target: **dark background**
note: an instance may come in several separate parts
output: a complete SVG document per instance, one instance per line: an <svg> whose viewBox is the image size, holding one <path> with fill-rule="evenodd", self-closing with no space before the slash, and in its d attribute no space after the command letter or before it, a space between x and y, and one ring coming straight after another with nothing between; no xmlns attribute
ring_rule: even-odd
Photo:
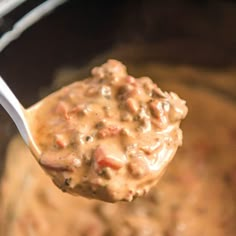
<svg viewBox="0 0 236 236"><path fill-rule="evenodd" d="M50 84L55 71L62 66L73 66L77 67L85 65L95 56L110 48L117 43L143 43L159 45L153 53L157 61L170 64L188 64L196 66L219 68L235 67L236 63L236 5L234 1L190 1L176 0L156 1L152 0L120 1L111 1L71 0L24 32L20 38L10 44L0 55L0 74L7 82L22 103L26 107L37 101L38 97L38 88ZM28 2L15 10L5 18L0 20L0 35L6 31L31 8L43 1L26 1ZM0 155L2 156L9 138L16 129L4 110L0 106ZM3 166L0 161L0 174Z"/></svg>
<svg viewBox="0 0 236 236"><path fill-rule="evenodd" d="M53 74L58 67L68 65L77 67L86 64L92 58L118 42L142 42L160 44L157 53L157 60L168 63L183 63L204 66L230 66L236 64L236 4L232 1L175 1L171 0L161 1L148 0L126 1L87 1L71 0L30 28L18 39L9 45L0 55L0 73L12 88L23 104L28 106L37 101L38 96L37 91L39 87L50 83ZM15 10L5 18L0 25L1 32L8 29L13 23L33 7L43 1L31 1Z"/></svg>

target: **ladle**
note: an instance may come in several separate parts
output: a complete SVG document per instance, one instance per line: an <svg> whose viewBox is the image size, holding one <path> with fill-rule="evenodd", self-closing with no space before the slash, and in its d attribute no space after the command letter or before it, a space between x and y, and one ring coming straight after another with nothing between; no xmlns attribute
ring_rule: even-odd
<svg viewBox="0 0 236 236"><path fill-rule="evenodd" d="M36 157L40 155L40 151L38 147L37 147L33 138L29 123L29 121L27 118L27 112L26 110L21 104L16 97L12 91L5 82L1 76L0 77L0 103L10 116L14 122L20 133L27 146L29 147L32 152Z"/></svg>

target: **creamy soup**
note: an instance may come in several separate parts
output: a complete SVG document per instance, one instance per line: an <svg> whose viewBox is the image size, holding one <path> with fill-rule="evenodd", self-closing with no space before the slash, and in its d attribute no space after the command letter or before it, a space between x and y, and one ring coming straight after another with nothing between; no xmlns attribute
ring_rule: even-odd
<svg viewBox="0 0 236 236"><path fill-rule="evenodd" d="M125 66L117 60L109 60L105 64L92 70L92 76L84 80L76 82L59 90L32 107L28 111L32 121L33 135L41 152L38 161L51 177L56 185L65 192L76 194L111 202L123 200L130 201L139 196L145 195L157 182L176 152L177 148L182 144L182 132L179 126L181 120L185 118L187 111L185 101L181 99L174 92L164 92L148 77L135 78L128 74Z"/></svg>
<svg viewBox="0 0 236 236"><path fill-rule="evenodd" d="M50 182L45 174L35 161L20 137L15 137L8 146L6 167L0 188L0 231L2 236L48 236L52 234L59 236L173 236L236 236L236 163L235 152L236 128L235 124L236 116L235 104L209 90L201 88L192 88L180 83L178 85L173 81L169 82L168 78L183 78L174 70L171 77L169 68L168 77L162 77L161 84L162 88L169 88L179 93L188 101L189 113L182 126L184 134L184 142L157 185L144 197L139 198L131 202L118 202L114 204L73 196L62 192ZM188 74L196 77L203 75L195 71ZM156 66L156 71L159 72L160 66Z"/></svg>

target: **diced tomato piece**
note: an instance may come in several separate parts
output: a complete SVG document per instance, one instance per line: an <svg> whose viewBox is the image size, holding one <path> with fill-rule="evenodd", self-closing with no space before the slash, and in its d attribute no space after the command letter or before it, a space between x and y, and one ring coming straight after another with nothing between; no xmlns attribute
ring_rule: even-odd
<svg viewBox="0 0 236 236"><path fill-rule="evenodd" d="M157 118L158 118L162 115L163 111L162 109L161 102L156 100L156 101L151 102L150 104L150 108L152 112L153 115Z"/></svg>
<svg viewBox="0 0 236 236"><path fill-rule="evenodd" d="M119 134L121 130L119 127L115 126L107 126L109 127L105 127L99 130L98 132L98 136L99 138L103 138L115 136Z"/></svg>
<svg viewBox="0 0 236 236"><path fill-rule="evenodd" d="M94 152L94 157L99 167L102 168L109 167L115 170L116 170L120 169L123 165L124 163L121 161L107 156L102 147L98 146Z"/></svg>
<svg viewBox="0 0 236 236"><path fill-rule="evenodd" d="M105 153L103 149L99 146L95 149L95 150L93 154L95 158L96 160L97 158L97 160L105 157Z"/></svg>
<svg viewBox="0 0 236 236"><path fill-rule="evenodd" d="M122 162L112 158L105 158L103 159L102 159L97 162L100 167L109 167L116 170L120 169L123 165L123 163Z"/></svg>
<svg viewBox="0 0 236 236"><path fill-rule="evenodd" d="M59 135L55 135L55 143L56 143L58 147L63 148L64 148L68 145L68 141L66 139L63 135L57 134Z"/></svg>
<svg viewBox="0 0 236 236"><path fill-rule="evenodd" d="M136 100L132 98L128 98L126 101L127 106L129 110L133 113L136 113L139 109L139 105Z"/></svg>

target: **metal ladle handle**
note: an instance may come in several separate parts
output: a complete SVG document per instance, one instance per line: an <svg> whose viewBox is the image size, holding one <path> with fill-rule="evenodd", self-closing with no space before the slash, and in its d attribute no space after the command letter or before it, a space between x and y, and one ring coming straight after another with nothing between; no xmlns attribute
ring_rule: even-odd
<svg viewBox="0 0 236 236"><path fill-rule="evenodd" d="M69 0L46 0L46 1L37 6L31 10L15 23L10 30L4 33L0 39L0 52L11 42L16 39L28 28L59 6ZM0 18L1 18L6 14L7 14L12 10L19 6L21 4L28 1L24 0L0 0Z"/></svg>

